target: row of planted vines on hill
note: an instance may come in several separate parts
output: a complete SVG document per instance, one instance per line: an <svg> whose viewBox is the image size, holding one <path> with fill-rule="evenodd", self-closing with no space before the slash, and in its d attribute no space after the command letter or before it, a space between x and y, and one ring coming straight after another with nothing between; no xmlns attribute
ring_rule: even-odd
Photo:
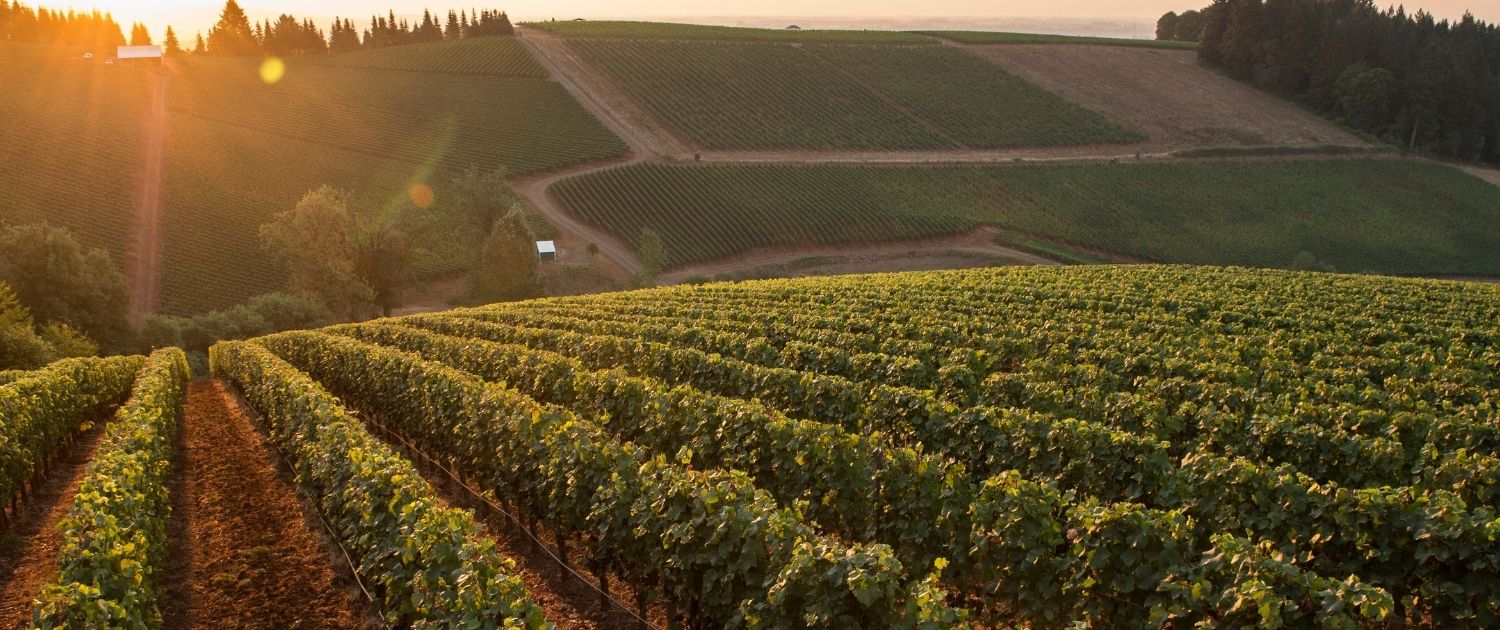
<svg viewBox="0 0 1500 630"><path fill-rule="evenodd" d="M561 556L624 582L695 626L903 626L911 623L1059 626L1082 620L1114 628L1192 623L1354 627L1386 621L1477 627L1500 623L1500 430L1494 423L1500 398L1500 288L1445 283L1201 268L1135 267L952 272L706 286L504 305L273 336L218 352L216 364L258 400L297 393L268 383L264 365L283 365L275 379L300 371L348 405L453 466L555 536Z"/></svg>
<svg viewBox="0 0 1500 630"><path fill-rule="evenodd" d="M65 359L35 371L0 373L0 495L10 500L10 516L17 515L16 495L36 491L64 454L77 446L82 433L95 423L106 422L102 445L82 476L58 528L62 535L56 554L56 572L32 602L8 602L34 605L30 628L158 627L161 622L161 573L167 549L168 496L174 437L190 373L185 353L173 347L145 357Z"/></svg>
<svg viewBox="0 0 1500 630"><path fill-rule="evenodd" d="M505 76L455 76L460 73L496 74L513 65L525 76L537 62L510 38L485 38L433 45L394 47L290 63L282 80L268 86L259 79L256 63L235 59L196 60L172 78L169 99L172 120L165 165L164 311L184 314L224 308L283 285L284 271L265 255L256 229L274 214L291 209L305 193L325 184L356 192L359 204L384 208L405 202L413 184L428 184L441 196L451 179L471 167L520 174L613 157L624 153L626 147L553 81ZM467 265L475 244L458 242L451 251L431 251L436 267L423 272L452 273ZM458 66L454 54L475 48L494 51L481 66ZM328 67L317 64L346 62L360 67Z"/></svg>
<svg viewBox="0 0 1500 630"><path fill-rule="evenodd" d="M950 235L987 225L1061 245L1161 262L1285 267L1297 265L1342 271L1442 275L1500 275L1500 188L1449 166L1392 159L1269 163L1146 163L986 166L754 165L630 165L562 180L553 190L569 212L628 241L650 228L662 235L672 266L705 261L760 247L867 243Z"/></svg>
<svg viewBox="0 0 1500 630"><path fill-rule="evenodd" d="M135 169L143 146L140 121L149 104L150 76L143 70L81 63L60 49L0 42L0 114L0 220L0 224L48 223L71 229L85 245L123 252L132 216Z"/></svg>
<svg viewBox="0 0 1500 630"><path fill-rule="evenodd" d="M715 149L915 149L994 148L1139 142L1146 138L963 51L945 46L794 45L758 42L667 41L646 39L597 39L585 37L568 42L664 122L700 146Z"/></svg>

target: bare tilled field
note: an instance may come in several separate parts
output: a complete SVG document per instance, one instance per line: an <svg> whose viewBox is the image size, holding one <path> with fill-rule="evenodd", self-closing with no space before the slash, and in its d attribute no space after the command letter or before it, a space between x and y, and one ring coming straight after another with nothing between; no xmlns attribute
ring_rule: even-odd
<svg viewBox="0 0 1500 630"><path fill-rule="evenodd" d="M1175 147L1217 145L1363 145L1363 140L1329 122L1286 101L1200 66L1194 51L1094 46L1034 45L965 46L974 53L1027 80L1149 135L1153 146Z"/></svg>

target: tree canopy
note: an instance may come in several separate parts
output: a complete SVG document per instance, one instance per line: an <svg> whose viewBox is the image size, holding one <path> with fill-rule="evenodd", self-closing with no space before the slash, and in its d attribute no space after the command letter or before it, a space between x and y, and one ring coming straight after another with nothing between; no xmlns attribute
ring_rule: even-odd
<svg viewBox="0 0 1500 630"><path fill-rule="evenodd" d="M63 324L82 332L111 351L125 350L131 345L133 332L129 323L129 292L123 274L103 249L85 250L66 229L42 225L23 225L0 229L0 282L5 282L41 324Z"/></svg>
<svg viewBox="0 0 1500 630"><path fill-rule="evenodd" d="M1199 39L1199 57L1241 79L1290 96L1349 125L1403 146L1412 145L1423 151L1458 159L1500 162L1500 28L1466 15L1456 22L1440 21L1422 10L1409 14L1401 7L1381 10L1370 0L1217 0L1202 12L1204 21ZM1158 38L1172 25L1174 36L1179 31L1169 13L1158 26Z"/></svg>

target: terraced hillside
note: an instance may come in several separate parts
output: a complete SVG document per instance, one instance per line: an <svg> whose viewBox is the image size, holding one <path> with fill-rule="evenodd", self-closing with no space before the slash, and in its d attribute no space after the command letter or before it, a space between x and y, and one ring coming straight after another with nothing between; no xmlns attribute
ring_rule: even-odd
<svg viewBox="0 0 1500 630"><path fill-rule="evenodd" d="M1500 288L1456 283L1216 268L1133 266L924 273L713 285L519 303L286 334L217 347L215 366L274 421L312 430L275 432L291 448L305 451L339 411L328 394L495 495L547 531L560 554L648 600L672 602L667 613L696 625L796 618L817 625L955 624L958 613L987 625L1062 626L1077 619L1121 627L1191 624L1374 624L1393 619L1478 627L1499 620L1500 582L1494 575L1499 432L1489 420L1496 403Z"/></svg>
<svg viewBox="0 0 1500 630"><path fill-rule="evenodd" d="M648 227L662 234L671 265L689 265L759 248L868 243L956 234L985 225L999 226L1014 243L1042 242L1139 259L1165 262L1283 267L1324 263L1342 271L1400 274L1500 275L1500 235L1488 226L1500 224L1500 188L1448 166L1392 160L1325 160L1321 161L980 166L722 165L701 166L637 165L601 171L558 183L555 194L569 211L631 243Z"/></svg>
<svg viewBox="0 0 1500 630"><path fill-rule="evenodd" d="M401 202L412 184L427 183L441 194L445 184L469 166L521 174L618 156L626 147L554 82L535 78L540 67L521 46L503 38L394 48L289 63L283 78L271 85L261 81L258 62L246 60L193 59L172 77L165 192L164 309L177 314L225 307L282 284L282 273L261 251L255 228L276 212L291 208L305 192L323 183L356 191L363 203L382 205ZM451 271L466 265L477 243L456 237L437 252L429 271Z"/></svg>

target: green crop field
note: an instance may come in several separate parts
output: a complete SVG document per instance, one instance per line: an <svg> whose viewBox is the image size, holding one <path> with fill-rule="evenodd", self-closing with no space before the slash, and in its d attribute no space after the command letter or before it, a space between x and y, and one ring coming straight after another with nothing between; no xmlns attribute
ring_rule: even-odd
<svg viewBox="0 0 1500 630"><path fill-rule="evenodd" d="M1044 34L975 31L923 31L921 34L943 39L966 45L1021 44L1046 44L1089 45L1163 48L1170 49L1196 49L1196 44L1192 42L1164 41L1149 39L1090 37Z"/></svg>
<svg viewBox="0 0 1500 630"><path fill-rule="evenodd" d="M859 80L895 100L914 117L934 125L944 136L966 147L987 148L1141 142L1148 138L1143 134L1124 129L1099 114L1083 108L1011 74L998 70L993 64L950 47L913 48L909 47L817 46L806 49L827 62L857 76Z"/></svg>
<svg viewBox="0 0 1500 630"><path fill-rule="evenodd" d="M966 53L940 47L800 46L773 43L703 42L581 38L568 42L661 120L701 147L725 149L926 149L970 146L987 148L1054 145L1077 145L1144 140L1141 136Z"/></svg>
<svg viewBox="0 0 1500 630"><path fill-rule="evenodd" d="M166 175L163 307L169 313L189 313L232 305L258 293L280 287L285 275L262 251L256 229L274 214L291 208L308 191L325 183L354 191L363 204L398 203L413 183L429 184L442 196L443 186L469 166L523 173L618 156L626 147L555 83L541 80L410 72L315 65L293 61L281 81L271 86L260 81L255 62L235 60L192 60L172 81ZM477 235L459 234L435 244L420 263L423 274L463 270L475 249ZM433 60L447 59L446 44L435 47ZM404 50L408 58L419 46L374 51Z"/></svg>
<svg viewBox="0 0 1500 630"><path fill-rule="evenodd" d="M523 25L569 38L686 40L863 44L934 45L938 40L913 33L870 30L791 30L700 25L655 22L607 21L554 21L529 23Z"/></svg>
<svg viewBox="0 0 1500 630"><path fill-rule="evenodd" d="M612 169L559 183L556 193L573 214L632 241L648 226L663 235L672 265L707 260L766 245L806 245L881 241L958 233L987 223L1025 235L1154 261L1280 267L1290 266L1305 252L1340 271L1406 274L1500 274L1500 189L1448 166L1391 159L1303 162L1129 164L956 167L810 166L688 166L642 165Z"/></svg>
<svg viewBox="0 0 1500 630"><path fill-rule="evenodd" d="M0 221L14 224L45 222L71 229L86 246L113 250L116 263L120 263L133 212L133 182L142 150L142 114L149 101L149 82L143 71L83 62L69 49L0 43Z"/></svg>
<svg viewBox="0 0 1500 630"><path fill-rule="evenodd" d="M262 250L257 229L275 213L291 209L306 192L325 184L356 191L359 203L382 205L404 199L410 184L424 180L429 172L419 164L298 140L190 116L176 116L168 138L164 191L163 276L163 311L176 314L189 314L228 307L260 293L282 289L286 272ZM267 159L279 155L298 159Z"/></svg>
<svg viewBox="0 0 1500 630"><path fill-rule="evenodd" d="M456 74L535 78L544 78L548 76L546 71L514 37L481 37L450 41L370 49L356 52L306 56L297 60L310 65L317 65Z"/></svg>
<svg viewBox="0 0 1500 630"><path fill-rule="evenodd" d="M268 86L259 79L256 62L233 60L195 60L173 81L170 99L173 111L306 141L451 169L505 167L515 174L548 169L620 155L624 146L554 82L528 79L455 76L437 73L404 73L354 68L333 68L293 62L280 82Z"/></svg>
<svg viewBox="0 0 1500 630"><path fill-rule="evenodd" d="M275 426L294 422L364 431L339 405L356 410L545 526L582 566L605 567L647 600L672 600L689 626L722 626L750 616L777 627L825 614L860 627L949 627L962 615L986 627L1258 625L1269 614L1287 626L1377 627L1385 619L1421 619L1439 626L1487 624L1500 617L1500 577L1495 572L1500 429L1493 424L1500 344L1500 287L1431 281L1198 267L1136 266L1008 269L725 284L534 301L284 334L215 347L215 373L234 382ZM277 431L290 447L312 452L312 431Z"/></svg>

